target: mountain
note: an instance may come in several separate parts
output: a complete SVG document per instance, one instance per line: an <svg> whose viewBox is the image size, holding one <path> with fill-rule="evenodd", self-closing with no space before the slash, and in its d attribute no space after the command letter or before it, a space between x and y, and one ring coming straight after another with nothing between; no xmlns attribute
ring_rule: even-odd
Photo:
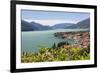
<svg viewBox="0 0 100 73"><path fill-rule="evenodd" d="M61 24L57 24L53 26L52 25L52 29L65 29L70 26L75 25L71 23L59 23Z"/></svg>
<svg viewBox="0 0 100 73"><path fill-rule="evenodd" d="M33 28L34 26L27 22L23 20L21 20L21 31L32 31L36 29Z"/></svg>
<svg viewBox="0 0 100 73"><path fill-rule="evenodd" d="M87 28L91 27L90 26L90 18L88 18L84 20L77 23L77 24L67 27L68 28L72 29L77 28L84 28L82 29Z"/></svg>
<svg viewBox="0 0 100 73"><path fill-rule="evenodd" d="M30 22L30 23L26 21L22 20L21 21L21 30L24 31L32 31L45 30L58 29L68 29L66 28L71 29L75 29L79 28L78 29L82 28L82 29L91 27L90 26L90 18L87 19L83 20L79 22L76 24L68 23L64 23L56 24L53 26L45 26L41 24L34 22Z"/></svg>
<svg viewBox="0 0 100 73"><path fill-rule="evenodd" d="M35 22L34 22L29 23L35 26L33 27L38 28L35 30L48 30L52 28L49 26L45 26L41 24Z"/></svg>
<svg viewBox="0 0 100 73"><path fill-rule="evenodd" d="M24 31L29 31L42 30L48 30L52 28L48 26L42 26L44 25L34 22L30 22L30 23L26 21L22 20L21 21L21 30Z"/></svg>

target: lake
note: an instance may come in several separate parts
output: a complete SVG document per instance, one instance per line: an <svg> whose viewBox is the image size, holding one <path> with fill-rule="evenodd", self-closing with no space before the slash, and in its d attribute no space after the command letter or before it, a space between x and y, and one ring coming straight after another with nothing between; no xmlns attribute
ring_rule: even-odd
<svg viewBox="0 0 100 73"><path fill-rule="evenodd" d="M88 29L56 29L54 30L39 31L32 31L22 32L21 37L22 37L21 40L22 43L21 46L22 53L23 51L26 52L37 52L39 48L44 47L50 47L48 48L52 47L52 46L55 42L56 44L60 42L67 42L71 44L76 43L77 43L77 41L69 39L62 39L54 36L54 33L59 32L71 32L84 31L88 31Z"/></svg>

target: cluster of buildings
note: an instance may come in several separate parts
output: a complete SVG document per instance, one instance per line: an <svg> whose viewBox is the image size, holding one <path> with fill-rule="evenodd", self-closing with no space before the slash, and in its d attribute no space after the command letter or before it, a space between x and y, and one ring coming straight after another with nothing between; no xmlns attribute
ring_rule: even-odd
<svg viewBox="0 0 100 73"><path fill-rule="evenodd" d="M89 48L90 44L90 33L86 31L84 32L58 32L54 34L55 36L63 39L70 39L77 40L79 42L71 45L63 45L64 48L68 48L72 47L77 48Z"/></svg>

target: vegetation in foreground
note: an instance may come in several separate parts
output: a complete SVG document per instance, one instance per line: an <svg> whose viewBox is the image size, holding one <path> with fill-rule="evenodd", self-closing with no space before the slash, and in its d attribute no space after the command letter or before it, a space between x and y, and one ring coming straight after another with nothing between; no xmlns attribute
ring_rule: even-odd
<svg viewBox="0 0 100 73"><path fill-rule="evenodd" d="M54 42L54 46L53 44L52 48L40 48L39 51L40 52L34 53L23 52L21 56L21 62L24 63L40 62L45 62L60 61L64 61L79 60L89 60L90 58L90 53L89 49L90 51L89 47L87 48L75 48L71 47L69 48L65 48L64 45L70 45L68 43L60 42L62 43L58 43L57 46Z"/></svg>

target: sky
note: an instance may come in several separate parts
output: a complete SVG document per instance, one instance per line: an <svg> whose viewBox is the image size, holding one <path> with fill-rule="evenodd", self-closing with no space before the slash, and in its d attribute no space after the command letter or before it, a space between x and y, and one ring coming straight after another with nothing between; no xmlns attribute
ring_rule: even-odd
<svg viewBox="0 0 100 73"><path fill-rule="evenodd" d="M56 24L63 23L74 23L75 24L81 21L82 20L86 19L90 17L90 14L88 13L84 13L80 12L82 13L76 12L66 12L56 11L58 12L54 11L46 11L32 10L21 10L21 19L27 21L28 22L32 22L33 21L39 23L43 25L47 25L52 26Z"/></svg>

